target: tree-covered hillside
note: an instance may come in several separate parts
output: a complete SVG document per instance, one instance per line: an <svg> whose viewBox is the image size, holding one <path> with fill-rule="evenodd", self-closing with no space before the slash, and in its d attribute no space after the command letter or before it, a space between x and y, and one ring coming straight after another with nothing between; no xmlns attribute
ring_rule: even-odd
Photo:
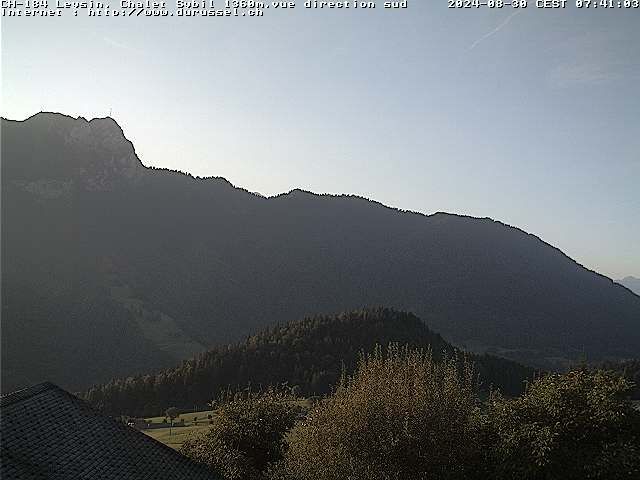
<svg viewBox="0 0 640 480"><path fill-rule="evenodd" d="M106 384L92 387L84 396L93 404L107 413L146 416L162 412L169 406L176 405L187 409L205 405L225 390L249 387L259 389L269 386L286 384L303 396L327 394L339 379L343 368L350 373L355 367L361 352L371 351L376 344L387 345L391 342L432 349L435 358L458 353L462 357L462 352L458 352L438 334L433 332L415 315L386 308L359 310L332 316L315 316L273 327L248 338L242 343L214 349L184 363L178 367L152 375L143 375L114 380ZM507 394L519 394L523 389L525 381L533 377L532 370L511 361L486 355L481 356L469 355L470 359L475 362L483 387L487 389L492 385Z"/></svg>
<svg viewBox="0 0 640 480"><path fill-rule="evenodd" d="M454 344L478 352L491 352L542 368L563 367L586 355L589 361L633 357L640 349L640 296L581 265L536 236L494 220L442 213L428 215L398 210L364 198L348 195L319 195L297 189L269 199L234 186L223 178L197 178L178 172L145 167L117 123L111 118L90 120L43 112L22 122L2 120L2 389L11 391L46 379L74 391L86 389L93 383L170 366L213 347L236 342L267 327L318 313L346 311L368 305L384 305L415 313Z"/></svg>

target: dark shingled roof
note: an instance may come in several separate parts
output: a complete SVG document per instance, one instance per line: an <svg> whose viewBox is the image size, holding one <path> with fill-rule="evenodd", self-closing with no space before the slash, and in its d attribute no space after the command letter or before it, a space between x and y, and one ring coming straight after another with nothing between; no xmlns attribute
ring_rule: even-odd
<svg viewBox="0 0 640 480"><path fill-rule="evenodd" d="M5 396L0 399L0 477L4 480L21 479L82 480L173 479L214 480L214 476L203 467L138 431L97 412L80 399L50 383L43 383Z"/></svg>

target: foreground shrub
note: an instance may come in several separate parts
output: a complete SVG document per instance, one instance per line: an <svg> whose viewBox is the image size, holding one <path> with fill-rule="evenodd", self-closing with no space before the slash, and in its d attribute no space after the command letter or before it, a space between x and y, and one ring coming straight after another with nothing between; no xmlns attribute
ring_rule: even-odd
<svg viewBox="0 0 640 480"><path fill-rule="evenodd" d="M544 480L599 479L605 480L628 479L640 479L640 412L634 410L627 397L632 385L614 372L578 370L562 375L549 375L534 382L523 396L512 400L506 400L496 396L490 403L488 418L495 435L495 478Z"/></svg>
<svg viewBox="0 0 640 480"><path fill-rule="evenodd" d="M288 436L288 448L281 474L297 480L392 479L445 479L470 478L479 473L478 464L482 454L477 432L479 414L475 393L475 378L470 365L449 358L436 364L429 353L392 346L385 352L378 348L373 354L363 357L354 376L341 382L334 394L316 406L305 421L298 424Z"/></svg>
<svg viewBox="0 0 640 480"><path fill-rule="evenodd" d="M291 396L274 390L258 394L251 393L236 395L234 399L222 401L211 421L211 428L205 433L191 438L185 442L181 448L181 453L207 466L215 473L228 480L248 480L265 478L265 473L271 464L283 458L282 443L284 434L292 427L302 410Z"/></svg>

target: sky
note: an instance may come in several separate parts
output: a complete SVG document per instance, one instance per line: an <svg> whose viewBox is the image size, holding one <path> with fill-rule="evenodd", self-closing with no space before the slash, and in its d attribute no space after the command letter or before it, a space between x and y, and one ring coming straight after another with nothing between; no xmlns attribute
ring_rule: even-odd
<svg viewBox="0 0 640 480"><path fill-rule="evenodd" d="M543 238L583 265L615 279L640 274L640 9L576 9L570 1L564 10L525 9L448 9L446 0L409 1L407 10L308 10L300 0L295 10L267 10L263 18L171 18L66 16L59 18L2 18L2 116L21 120L43 110L90 118L113 115L145 164L184 171L197 176L222 176L238 186L269 196L299 188L320 193L358 194L394 207L428 213L442 211L497 219Z"/></svg>

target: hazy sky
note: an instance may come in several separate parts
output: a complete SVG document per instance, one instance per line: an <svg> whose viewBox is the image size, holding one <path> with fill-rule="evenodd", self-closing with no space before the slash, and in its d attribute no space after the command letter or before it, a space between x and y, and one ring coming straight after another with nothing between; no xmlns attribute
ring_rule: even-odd
<svg viewBox="0 0 640 480"><path fill-rule="evenodd" d="M570 1L566 10L540 10L531 7L514 16L512 8L448 10L446 0L410 1L407 11L305 10L300 0L295 12L269 10L264 18L89 18L82 14L55 19L11 18L2 20L2 115L21 120L43 109L89 118L108 115L110 108L145 164L183 170L199 176L224 176L235 184L269 196L298 187L318 192L359 194L396 207L429 213L444 211L498 219L540 236L584 265L615 278L640 274L640 10L577 10Z"/></svg>

